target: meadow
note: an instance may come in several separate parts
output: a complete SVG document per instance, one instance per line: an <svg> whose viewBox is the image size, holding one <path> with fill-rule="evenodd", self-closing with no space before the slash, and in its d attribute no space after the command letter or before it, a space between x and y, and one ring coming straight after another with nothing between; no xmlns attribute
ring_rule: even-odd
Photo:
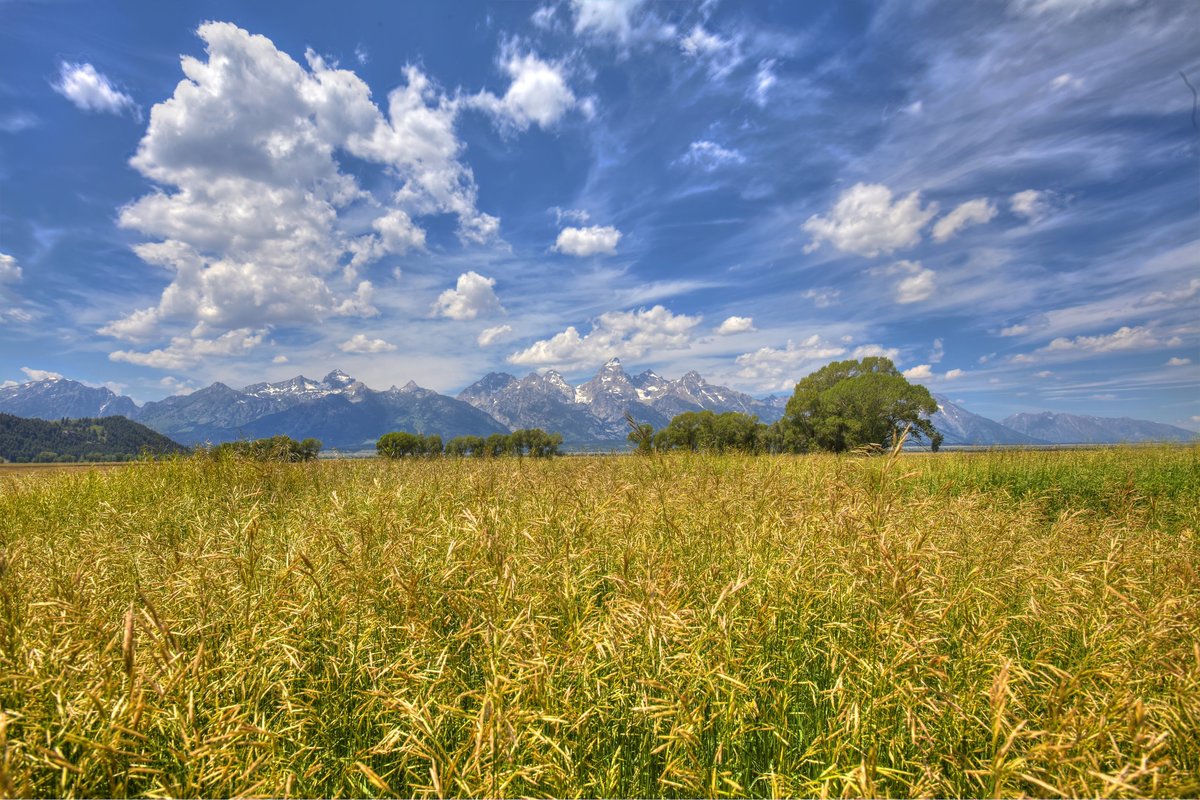
<svg viewBox="0 0 1200 800"><path fill-rule="evenodd" d="M346 460L293 464L187 458L102 470L0 474L0 794L7 796L469 796L1196 796L1200 781L1200 447L1040 452L949 453L874 457L661 455L563 458Z"/></svg>

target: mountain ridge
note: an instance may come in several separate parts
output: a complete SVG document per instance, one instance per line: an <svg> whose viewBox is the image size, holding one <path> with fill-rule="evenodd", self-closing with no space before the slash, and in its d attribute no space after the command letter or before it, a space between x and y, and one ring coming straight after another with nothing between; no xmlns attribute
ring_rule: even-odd
<svg viewBox="0 0 1200 800"><path fill-rule="evenodd" d="M672 380L650 370L628 375L619 359L610 359L589 379L574 386L555 370L532 371L523 377L491 371L452 397L420 387L413 381L378 391L336 368L317 381L301 374L282 381L253 383L237 390L219 381L194 392L138 405L130 398L64 378L43 379L0 389L0 413L44 419L124 416L183 443L191 444L284 434L299 438L316 437L332 449L369 449L380 435L396 429L451 438L461 435L484 435L534 427L562 433L567 444L624 446L627 431L626 414L660 428L679 412L707 410L749 413L770 424L783 415L788 396L756 397L710 382L694 370ZM931 420L949 445L1096 444L1150 441L1194 441L1200 434L1152 421L1047 412L1011 415L1001 423L971 412L941 394L933 395L939 406Z"/></svg>

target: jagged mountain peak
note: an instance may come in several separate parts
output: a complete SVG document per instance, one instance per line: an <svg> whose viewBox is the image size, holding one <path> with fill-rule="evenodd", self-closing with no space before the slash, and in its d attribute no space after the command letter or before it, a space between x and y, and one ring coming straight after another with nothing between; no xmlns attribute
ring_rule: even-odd
<svg viewBox="0 0 1200 800"><path fill-rule="evenodd" d="M357 382L356 379L339 369L335 369L330 372L322 379L322 383L332 387L345 387Z"/></svg>

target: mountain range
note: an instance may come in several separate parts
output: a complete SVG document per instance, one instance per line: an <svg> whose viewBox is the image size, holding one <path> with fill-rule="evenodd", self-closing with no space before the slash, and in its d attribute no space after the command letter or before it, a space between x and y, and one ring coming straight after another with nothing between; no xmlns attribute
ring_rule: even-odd
<svg viewBox="0 0 1200 800"><path fill-rule="evenodd" d="M63 378L46 379L0 388L0 412L43 419L126 416L178 441L191 444L286 434L296 438L318 437L328 449L369 450L384 432L402 430L451 438L463 435L484 436L520 428L540 428L561 433L566 444L577 449L624 447L627 430L625 413L659 428L682 411L742 411L770 424L783 415L787 396L756 397L708 382L694 370L673 381L648 370L629 376L618 359L609 360L589 381L573 386L554 370L522 376L492 372L451 397L418 386L413 382L379 392L337 369L317 381L301 375L285 381L253 384L238 390L218 382L195 392L138 405L130 398ZM1018 445L1196 440L1200 436L1184 429L1155 422L1054 413L1016 414L999 423L968 411L937 393L938 410L930 419L949 445Z"/></svg>

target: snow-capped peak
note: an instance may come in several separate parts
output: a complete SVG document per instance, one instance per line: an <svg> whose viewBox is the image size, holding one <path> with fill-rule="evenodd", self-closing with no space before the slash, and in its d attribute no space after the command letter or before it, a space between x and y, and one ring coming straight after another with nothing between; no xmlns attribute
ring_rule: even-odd
<svg viewBox="0 0 1200 800"><path fill-rule="evenodd" d="M331 387L342 388L348 386L356 382L355 379L339 369L334 369L323 378L321 382Z"/></svg>

